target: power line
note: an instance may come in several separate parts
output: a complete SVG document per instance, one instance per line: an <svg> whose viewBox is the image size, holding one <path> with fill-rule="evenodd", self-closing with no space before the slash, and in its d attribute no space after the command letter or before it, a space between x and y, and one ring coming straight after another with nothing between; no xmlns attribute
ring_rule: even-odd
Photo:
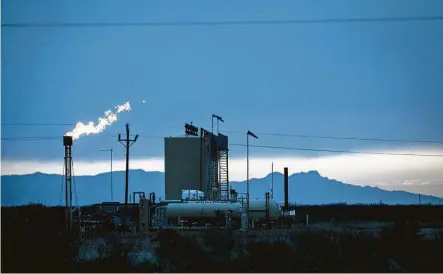
<svg viewBox="0 0 443 274"><path fill-rule="evenodd" d="M397 22L420 21L436 21L443 20L443 16L408 16L406 17L391 17L344 18L305 19L283 20L243 20L221 21L181 21L159 22L68 22L24 23L3 23L1 27L10 28L39 27L145 27L156 27L187 26L219 26L242 25L284 25L307 24L329 24L333 23L337 24L344 23L361 23L384 22Z"/></svg>
<svg viewBox="0 0 443 274"><path fill-rule="evenodd" d="M257 132L255 133L259 135L270 136L290 137L301 138L324 139L346 140L367 141L389 142L412 143L422 143L439 144L443 144L443 140L424 140L402 139L392 139L376 138L354 137L325 136L319 135L294 134L282 133ZM5 123L0 126L7 126L5 127L16 126L73 126L76 124L70 123ZM145 138L163 138L164 136L145 134L143 134L138 137ZM220 132L227 133L233 133L244 134L244 131L236 130L220 130ZM158 125L166 128L177 128L181 127L181 125ZM115 136L119 135L117 133L113 134L109 133L102 133L101 135L111 136L111 135Z"/></svg>
<svg viewBox="0 0 443 274"><path fill-rule="evenodd" d="M368 152L350 151L340 150L318 149L307 148L285 147L277 146L257 145L248 145L251 147L263 148L276 149L289 150L310 151L320 152L341 153L363 154L382 155L404 156L412 156L433 157L443 157L443 155L425 154L403 153L394 153L372 152ZM230 144L230 146L246 146L246 144Z"/></svg>
<svg viewBox="0 0 443 274"><path fill-rule="evenodd" d="M270 136L293 137L303 138L324 139L329 139L346 140L369 141L391 142L414 143L424 143L443 144L443 141L433 140L423 140L393 139L371 138L348 137L321 136L315 135L288 134L278 133L272 133L258 132L255 134L260 135ZM225 130L220 132L233 133L239 133L244 134L244 132L243 131L231 130Z"/></svg>
<svg viewBox="0 0 443 274"><path fill-rule="evenodd" d="M73 123L3 123L2 122L1 127L35 127L56 126L74 126L77 124ZM175 128L180 127L182 126L176 125L171 125L159 124L155 124L156 127L171 128ZM153 124L149 124L148 126L153 126Z"/></svg>
<svg viewBox="0 0 443 274"><path fill-rule="evenodd" d="M146 134L144 134L142 135L137 136L140 138L164 138L165 136L158 135ZM111 137L111 136L114 137L118 137L118 134L115 134L109 133L107 134L103 134L103 135Z"/></svg>
<svg viewBox="0 0 443 274"><path fill-rule="evenodd" d="M4 141L32 141L49 140L61 140L61 137L2 137L1 140Z"/></svg>
<svg viewBox="0 0 443 274"><path fill-rule="evenodd" d="M349 137L330 136L298 134L278 133L260 132L256 132L257 135L272 136L288 137L301 138L324 139L345 140L368 141L387 142L410 143L418 143L439 144L443 144L443 140L424 140L402 139L395 139L373 138ZM75 124L63 123L12 123L8 124L2 124L2 126L50 126L69 125L73 125ZM0 140L22 140L27 139L31 140L50 139L60 139L60 137L4 137ZM156 135L148 134L142 134L138 137L143 138L164 138L165 136ZM234 130L220 130L220 132L225 133L233 133L244 134L244 131ZM118 133L103 133L100 135L107 136L118 136ZM165 126L168 128L177 128L180 126L174 126Z"/></svg>
<svg viewBox="0 0 443 274"><path fill-rule="evenodd" d="M11 127L28 126L73 126L76 124L68 123L2 123L1 126L4 127Z"/></svg>
<svg viewBox="0 0 443 274"><path fill-rule="evenodd" d="M62 136L56 137L49 137L25 136L21 136L19 137L2 137L1 140L4 141L32 141L51 140L62 140ZM142 138L149 138L147 139L154 138L163 138L166 136L154 135L146 135L140 136L140 135L137 137ZM102 134L100 135L97 136L115 137L118 137L118 134Z"/></svg>
<svg viewBox="0 0 443 274"><path fill-rule="evenodd" d="M286 147L279 146L257 145L249 145L252 147L262 148L275 149L289 150L308 151L318 152L341 153L361 154L380 155L404 156L410 156L433 157L443 157L443 155L435 154L426 154L404 153L395 153L373 152L366 152L354 151L340 150L320 149L308 148ZM26 137L29 138L35 138L33 139L18 139L20 138L15 139L5 138L11 140L29 141L48 140L60 140L60 137ZM153 135L149 137L140 135L137 137L144 138L164 138L164 136L157 136ZM228 144L231 146L247 146L244 144Z"/></svg>
<svg viewBox="0 0 443 274"><path fill-rule="evenodd" d="M319 136L315 135L288 134L276 133L272 133L258 132L257 135L290 137L303 138L331 139L346 140L369 141L390 142L413 143L424 143L439 144L443 144L443 141L433 140L428 140L394 139L368 138L348 137ZM31 137L27 136L25 137L2 137L1 140L6 141L27 141L50 140L60 140L61 137ZM138 136L141 138L164 138L165 136L156 135L148 134L143 134ZM220 132L229 133L244 133L243 131L231 130L225 130ZM105 133L101 136L115 137L119 136L118 134Z"/></svg>

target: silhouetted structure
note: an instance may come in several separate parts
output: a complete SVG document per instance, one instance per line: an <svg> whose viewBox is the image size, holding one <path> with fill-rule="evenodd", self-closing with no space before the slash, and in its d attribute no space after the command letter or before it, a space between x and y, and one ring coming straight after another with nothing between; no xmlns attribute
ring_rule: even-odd
<svg viewBox="0 0 443 274"><path fill-rule="evenodd" d="M65 204L66 212L66 230L72 230L72 156L72 152L71 148L73 143L73 139L72 136L63 136L63 144L65 148L64 166L65 168L65 200L66 206Z"/></svg>
<svg viewBox="0 0 443 274"><path fill-rule="evenodd" d="M289 210L289 204L288 199L289 201L288 195L289 191L288 186L288 169L286 166L284 169L284 210L287 211Z"/></svg>
<svg viewBox="0 0 443 274"><path fill-rule="evenodd" d="M132 144L136 142L138 138L138 135L136 135L134 139L130 139L130 133L129 124L126 124L126 139L121 139L121 134L118 135L118 141L122 143L125 147L126 149L126 167L125 186L125 206L127 206L128 202L128 194L129 174L129 148ZM124 143L121 142L126 142Z"/></svg>

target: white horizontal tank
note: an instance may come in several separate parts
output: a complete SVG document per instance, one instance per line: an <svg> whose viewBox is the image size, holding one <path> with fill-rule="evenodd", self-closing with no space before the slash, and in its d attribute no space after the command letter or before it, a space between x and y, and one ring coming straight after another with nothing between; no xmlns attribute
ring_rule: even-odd
<svg viewBox="0 0 443 274"><path fill-rule="evenodd" d="M210 202L188 201L190 202L178 203L170 203L166 205L166 210L168 218L175 218L179 217L184 218L213 218L217 217L217 211L227 210L232 211L232 217L234 218L239 217L244 210L241 203L219 202ZM266 200L250 200L250 204L249 206L250 212L249 217L259 221L264 221L266 217ZM282 213L278 204L275 200L269 200L269 217L271 221L275 221L279 219ZM255 211L262 211L260 212L253 212Z"/></svg>
<svg viewBox="0 0 443 274"><path fill-rule="evenodd" d="M260 200L250 200L249 203L249 207L250 211L249 216L251 219L252 217L256 220L264 221L266 217L266 211L265 213L266 207L266 200L262 199ZM281 216L282 212L279 205L277 201L269 199L269 217L271 221L275 221ZM252 212L256 210L262 211L264 212L261 212Z"/></svg>
<svg viewBox="0 0 443 274"><path fill-rule="evenodd" d="M240 203L218 202L194 202L190 201L190 202L168 204L166 207L166 213L169 218L175 218L179 217L184 218L213 218L217 217L217 211L228 210L232 211L233 217L240 216L242 211L242 207Z"/></svg>

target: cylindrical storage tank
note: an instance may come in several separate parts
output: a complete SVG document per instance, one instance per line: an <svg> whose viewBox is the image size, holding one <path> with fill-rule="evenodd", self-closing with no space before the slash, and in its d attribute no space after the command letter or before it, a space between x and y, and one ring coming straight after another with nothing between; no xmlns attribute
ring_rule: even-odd
<svg viewBox="0 0 443 274"><path fill-rule="evenodd" d="M260 221L265 221L266 219L266 200L250 200L249 202L250 218L254 217L255 220ZM281 216L281 212L279 204L274 200L269 200L269 217L270 221L275 221ZM261 212L253 212L256 210L263 211Z"/></svg>
<svg viewBox="0 0 443 274"><path fill-rule="evenodd" d="M221 211L226 210L232 211L231 217L240 217L242 210L241 204L237 203L210 202L186 202L184 203L173 203L166 205L166 213L169 219L180 217L185 218L200 218L204 219L215 218L217 217L217 211Z"/></svg>
<svg viewBox="0 0 443 274"><path fill-rule="evenodd" d="M183 203L183 201L181 200L160 200L159 203L161 205L163 205L171 203Z"/></svg>

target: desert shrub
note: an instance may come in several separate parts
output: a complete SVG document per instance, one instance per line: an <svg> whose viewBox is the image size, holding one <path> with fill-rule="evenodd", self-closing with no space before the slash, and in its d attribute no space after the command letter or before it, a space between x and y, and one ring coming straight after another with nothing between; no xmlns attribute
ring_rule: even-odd
<svg viewBox="0 0 443 274"><path fill-rule="evenodd" d="M214 272L213 264L211 264L209 254L200 249L200 247L192 237L182 237L177 231L161 231L157 239L160 243L160 246L157 250L157 255L161 258L163 271L168 271L169 270L164 268L171 268L170 271L177 272Z"/></svg>

